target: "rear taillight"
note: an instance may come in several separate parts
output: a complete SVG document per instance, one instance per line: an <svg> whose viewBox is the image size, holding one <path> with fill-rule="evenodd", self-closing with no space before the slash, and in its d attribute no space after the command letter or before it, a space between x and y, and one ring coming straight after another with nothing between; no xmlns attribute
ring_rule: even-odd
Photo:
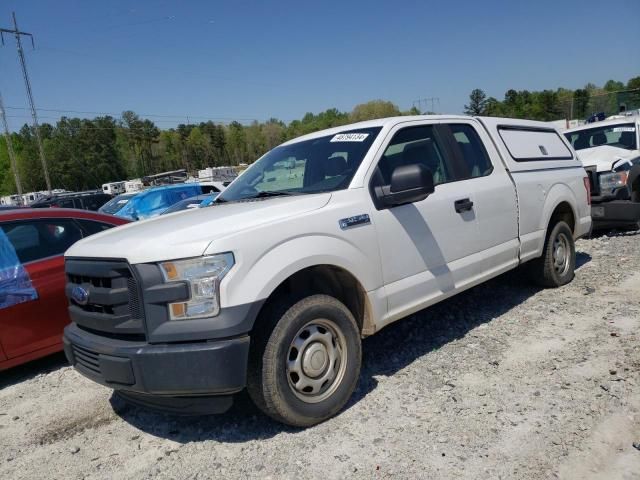
<svg viewBox="0 0 640 480"><path fill-rule="evenodd" d="M587 194L587 201L588 205L591 205L591 195L590 182L588 177L583 177L584 186Z"/></svg>

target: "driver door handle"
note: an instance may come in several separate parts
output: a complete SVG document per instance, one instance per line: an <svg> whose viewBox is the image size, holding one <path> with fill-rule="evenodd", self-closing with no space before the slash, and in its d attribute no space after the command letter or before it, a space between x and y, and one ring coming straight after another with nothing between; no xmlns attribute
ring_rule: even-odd
<svg viewBox="0 0 640 480"><path fill-rule="evenodd" d="M463 213L461 212L472 210L474 203L468 198L463 198L465 199L456 200L454 203L454 207L456 212L459 213Z"/></svg>

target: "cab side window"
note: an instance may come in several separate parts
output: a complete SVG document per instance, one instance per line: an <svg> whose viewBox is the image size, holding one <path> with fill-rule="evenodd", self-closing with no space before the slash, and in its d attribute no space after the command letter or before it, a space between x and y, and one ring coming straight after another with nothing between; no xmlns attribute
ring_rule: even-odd
<svg viewBox="0 0 640 480"><path fill-rule="evenodd" d="M434 136L433 126L417 126L403 129L397 132L386 149L378 164L374 180L376 186L389 185L391 181L391 176L394 169L400 166L415 164L421 164L428 168L433 175L435 185L448 182L454 180L452 172L444 150Z"/></svg>
<svg viewBox="0 0 640 480"><path fill-rule="evenodd" d="M484 176L490 174L493 168L488 155L482 142L474 128L470 125L466 124L449 124L454 140L454 151L457 147L457 153L463 161L463 173L457 180Z"/></svg>

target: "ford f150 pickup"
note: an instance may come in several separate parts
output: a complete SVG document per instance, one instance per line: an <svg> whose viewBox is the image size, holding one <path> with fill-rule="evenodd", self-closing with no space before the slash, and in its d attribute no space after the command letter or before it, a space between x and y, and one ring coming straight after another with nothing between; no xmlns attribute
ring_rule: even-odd
<svg viewBox="0 0 640 480"><path fill-rule="evenodd" d="M65 331L65 350L69 360L84 376L114 389L130 402L177 412L225 412L236 393L246 388L256 405L273 418L290 425L310 426L338 413L353 393L361 367L361 339L404 317L523 264L539 284L556 288L573 280L575 263L575 239L590 232L588 177L567 140L545 123L509 119L454 116L418 116L381 119L334 128L294 139L266 153L228 187L212 206L138 222L79 241L65 253L72 324Z"/></svg>
<svg viewBox="0 0 640 480"><path fill-rule="evenodd" d="M621 116L615 118L570 129L564 132L585 167L590 179L592 207L591 212L595 229L600 229L620 227L636 229L640 228L640 117Z"/></svg>

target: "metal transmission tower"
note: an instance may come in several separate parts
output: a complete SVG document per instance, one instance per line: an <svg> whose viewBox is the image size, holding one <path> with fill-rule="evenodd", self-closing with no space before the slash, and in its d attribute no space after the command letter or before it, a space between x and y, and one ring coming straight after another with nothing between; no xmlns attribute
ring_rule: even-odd
<svg viewBox="0 0 640 480"><path fill-rule="evenodd" d="M22 194L22 188L18 169L14 151L6 117L3 100L0 94L0 115L2 119L5 135L7 148L12 170L13 170L14 176L18 197L18 204L22 205L23 201Z"/></svg>
<svg viewBox="0 0 640 480"><path fill-rule="evenodd" d="M413 106L415 107L417 103L418 105L418 109L421 113L425 111L422 107L422 103L424 102L426 108L428 105L430 101L431 105L431 109L430 112L436 112L435 108L435 104L438 103L438 109L440 105L440 101L439 97L430 97L428 98L420 98L416 100L413 101Z"/></svg>
<svg viewBox="0 0 640 480"><path fill-rule="evenodd" d="M35 49L33 36L31 33L19 31L16 18L15 12L12 12L14 30L0 28L0 39L4 46L4 38L3 33L11 33L15 35L19 59L21 63L22 71L32 116L34 129L44 176L49 195L52 188L41 138L40 134L39 125L30 82L28 74L20 36L25 35L31 38L32 45Z"/></svg>

